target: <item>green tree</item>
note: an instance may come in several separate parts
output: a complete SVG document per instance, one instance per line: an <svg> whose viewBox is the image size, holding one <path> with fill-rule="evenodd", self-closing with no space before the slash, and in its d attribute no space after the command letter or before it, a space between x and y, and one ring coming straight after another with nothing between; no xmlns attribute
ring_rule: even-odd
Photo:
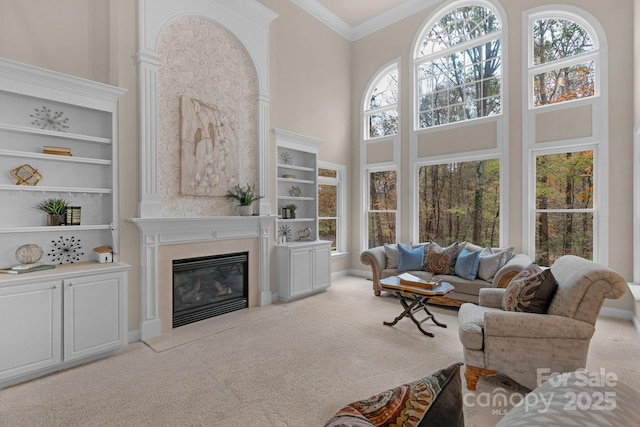
<svg viewBox="0 0 640 427"><path fill-rule="evenodd" d="M499 160L488 160L452 163L422 166L419 170L419 219L420 241L433 240L441 244L450 244L457 241L471 241L477 244L496 246L499 242L499 230L498 226L500 203Z"/></svg>
<svg viewBox="0 0 640 427"><path fill-rule="evenodd" d="M397 171L381 171L371 173L369 180L369 212L368 216L369 238L369 247L379 246L385 243L396 243L396 220L397 198Z"/></svg>
<svg viewBox="0 0 640 427"><path fill-rule="evenodd" d="M536 164L537 183L536 188L537 229L536 242L536 261L542 265L550 265L560 256L571 253L592 260L593 236L593 213L589 211L593 208L593 151L576 152L541 155L537 157ZM572 212L579 209L587 211Z"/></svg>

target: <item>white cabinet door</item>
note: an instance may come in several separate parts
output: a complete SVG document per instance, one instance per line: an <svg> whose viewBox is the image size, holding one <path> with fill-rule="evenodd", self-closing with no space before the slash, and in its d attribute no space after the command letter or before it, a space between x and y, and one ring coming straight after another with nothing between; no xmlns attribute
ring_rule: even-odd
<svg viewBox="0 0 640 427"><path fill-rule="evenodd" d="M126 333L127 329L125 308L126 278L125 273L112 273L108 274L82 277L64 280L64 360L69 361L123 346L126 344Z"/></svg>
<svg viewBox="0 0 640 427"><path fill-rule="evenodd" d="M307 248L293 249L290 253L290 267L291 271L290 278L290 297L297 297L306 294L312 290L313 286L313 261L312 256L313 252L312 248L306 247Z"/></svg>
<svg viewBox="0 0 640 427"><path fill-rule="evenodd" d="M330 245L320 246L314 248L314 281L313 288L316 289L325 288L330 286L330 281L331 275L330 270Z"/></svg>
<svg viewBox="0 0 640 427"><path fill-rule="evenodd" d="M62 323L61 284L60 280L42 283L0 288L0 344L3 348L0 352L0 380L59 364L61 360L61 327Z"/></svg>
<svg viewBox="0 0 640 427"><path fill-rule="evenodd" d="M279 300L287 302L325 289L330 286L331 276L330 258L331 254L331 242L325 241L316 241L291 245L277 245L278 267L278 282Z"/></svg>

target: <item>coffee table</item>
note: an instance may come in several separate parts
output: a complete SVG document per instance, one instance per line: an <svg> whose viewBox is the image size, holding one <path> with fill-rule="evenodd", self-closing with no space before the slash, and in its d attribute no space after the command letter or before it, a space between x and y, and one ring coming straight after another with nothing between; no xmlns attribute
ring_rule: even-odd
<svg viewBox="0 0 640 427"><path fill-rule="evenodd" d="M383 324L389 326L393 326L401 319L408 316L422 333L433 338L433 334L423 329L421 324L430 318L439 327L447 328L446 324L437 321L433 314L428 309L426 304L432 297L441 296L453 292L454 288L450 283L442 282L432 289L428 289L417 286L402 284L400 280L397 276L393 276L380 280L380 286L382 290L392 293L399 299L404 311L391 322L384 321ZM420 320L416 319L414 314L421 310L424 310L427 316Z"/></svg>

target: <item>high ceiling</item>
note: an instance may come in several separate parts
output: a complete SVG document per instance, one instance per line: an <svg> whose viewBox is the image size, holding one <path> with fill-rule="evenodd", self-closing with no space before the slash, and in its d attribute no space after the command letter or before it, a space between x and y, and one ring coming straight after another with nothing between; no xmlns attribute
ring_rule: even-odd
<svg viewBox="0 0 640 427"><path fill-rule="evenodd" d="M346 38L353 41L366 36L376 31L437 3L442 0L290 0Z"/></svg>
<svg viewBox="0 0 640 427"><path fill-rule="evenodd" d="M377 16L385 13L403 4L408 2L408 0L316 0L351 27L355 27Z"/></svg>

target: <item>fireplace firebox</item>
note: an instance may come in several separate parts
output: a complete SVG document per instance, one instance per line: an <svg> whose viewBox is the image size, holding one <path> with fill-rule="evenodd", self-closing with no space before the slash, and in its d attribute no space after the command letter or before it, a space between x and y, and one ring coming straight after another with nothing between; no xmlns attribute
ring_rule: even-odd
<svg viewBox="0 0 640 427"><path fill-rule="evenodd" d="M177 327L248 307L248 252L194 258L173 260L173 328Z"/></svg>

